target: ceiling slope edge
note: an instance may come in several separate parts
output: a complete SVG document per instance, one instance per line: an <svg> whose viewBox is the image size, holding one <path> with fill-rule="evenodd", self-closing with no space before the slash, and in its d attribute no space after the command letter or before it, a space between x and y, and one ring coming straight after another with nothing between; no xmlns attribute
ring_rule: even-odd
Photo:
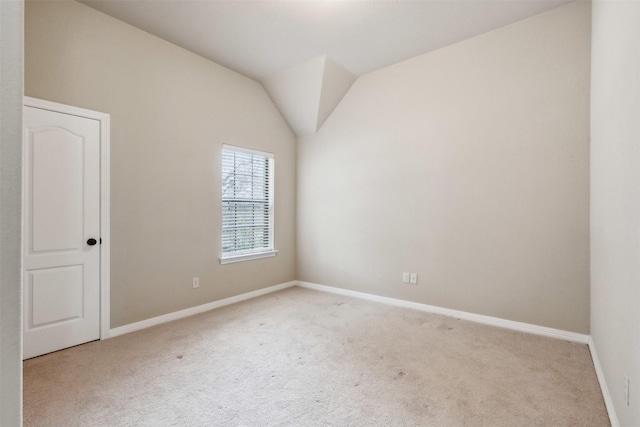
<svg viewBox="0 0 640 427"><path fill-rule="evenodd" d="M317 122L315 131L317 132L322 126L341 101L357 79L358 77L328 58L326 58L318 112Z"/></svg>
<svg viewBox="0 0 640 427"><path fill-rule="evenodd" d="M319 129L342 99L357 78L352 74L323 55L302 64L290 68L262 80L261 83L272 100L293 131L298 136L304 136L314 134Z"/></svg>

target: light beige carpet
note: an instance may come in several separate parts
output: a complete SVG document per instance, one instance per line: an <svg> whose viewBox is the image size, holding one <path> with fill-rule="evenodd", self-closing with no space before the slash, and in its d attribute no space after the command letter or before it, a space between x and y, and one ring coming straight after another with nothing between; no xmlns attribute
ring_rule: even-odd
<svg viewBox="0 0 640 427"><path fill-rule="evenodd" d="M94 342L24 362L24 420L26 426L457 426L609 426L608 419L587 346L472 323L296 287L171 323L100 342Z"/></svg>

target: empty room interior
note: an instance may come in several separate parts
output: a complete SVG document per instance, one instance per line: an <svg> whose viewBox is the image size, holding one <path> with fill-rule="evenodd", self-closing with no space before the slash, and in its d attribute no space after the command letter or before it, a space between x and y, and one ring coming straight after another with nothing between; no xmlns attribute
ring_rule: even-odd
<svg viewBox="0 0 640 427"><path fill-rule="evenodd" d="M640 1L505 0L369 1L228 1L12 0L0 2L2 65L2 217L0 425L33 426L640 426Z"/></svg>

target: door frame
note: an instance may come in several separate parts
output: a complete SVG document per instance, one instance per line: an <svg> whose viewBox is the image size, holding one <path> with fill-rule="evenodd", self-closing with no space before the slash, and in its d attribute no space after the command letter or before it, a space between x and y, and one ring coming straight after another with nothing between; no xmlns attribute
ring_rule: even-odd
<svg viewBox="0 0 640 427"><path fill-rule="evenodd" d="M101 246L99 267L100 271L100 340L109 339L110 325L110 118L109 114L25 96L22 104L25 106L97 120L100 124L100 230ZM24 164L27 160L24 151L27 147L23 147L23 170L27 169ZM26 212L23 208L23 228L25 211ZM22 181L24 185L25 178L23 174ZM24 239L24 230L21 238ZM23 201L24 199L24 188L23 190Z"/></svg>

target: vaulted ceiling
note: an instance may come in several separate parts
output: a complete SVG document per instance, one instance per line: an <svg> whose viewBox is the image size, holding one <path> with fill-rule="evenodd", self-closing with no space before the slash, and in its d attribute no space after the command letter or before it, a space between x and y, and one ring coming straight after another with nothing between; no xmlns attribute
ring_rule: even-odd
<svg viewBox="0 0 640 427"><path fill-rule="evenodd" d="M125 0L82 0L85 4L249 77L262 82L297 135L315 132L348 89L345 84L364 74L512 23L568 3L573 0L369 0L153 0L139 1ZM313 92L312 107L294 117L285 111L296 112L304 90ZM282 83L284 79L299 75L304 70L311 74L299 80L295 92ZM300 82L306 80L314 87L300 88ZM335 102L336 93L342 92Z"/></svg>

